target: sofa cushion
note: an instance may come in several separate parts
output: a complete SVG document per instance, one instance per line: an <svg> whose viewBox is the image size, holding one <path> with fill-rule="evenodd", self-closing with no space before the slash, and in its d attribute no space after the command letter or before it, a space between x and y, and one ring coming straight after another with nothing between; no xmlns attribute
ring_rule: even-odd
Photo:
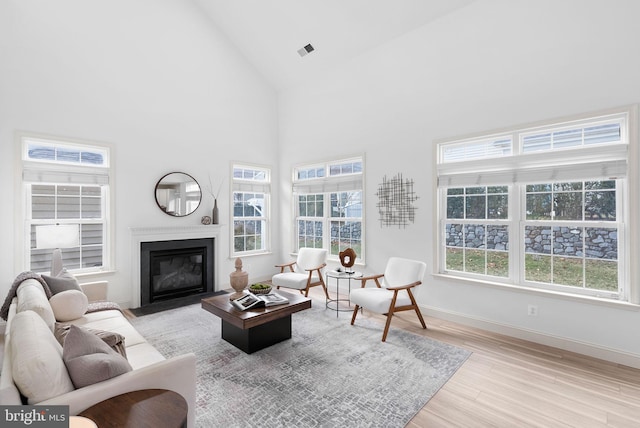
<svg viewBox="0 0 640 428"><path fill-rule="evenodd" d="M63 350L51 331L39 315L29 309L15 315L10 323L11 345L11 363L13 380L20 391L28 400L29 404L34 404L65 393L72 391L74 388L62 358Z"/></svg>
<svg viewBox="0 0 640 428"><path fill-rule="evenodd" d="M125 344L127 348L140 343L145 343L146 339L138 332L121 312L117 310L102 311L87 313L78 319L64 324L73 324L81 327L108 331L118 333L125 337ZM127 351L127 359L131 360Z"/></svg>
<svg viewBox="0 0 640 428"><path fill-rule="evenodd" d="M85 328L88 331L101 339L115 351L126 358L125 337L118 333L104 330ZM59 323L55 323L54 335L60 344L64 347L64 342L70 328L70 325L66 325Z"/></svg>
<svg viewBox="0 0 640 428"><path fill-rule="evenodd" d="M82 291L76 290L66 290L53 295L49 300L49 303L53 311L56 320L61 322L74 320L79 318L86 313L88 305L88 300L86 295Z"/></svg>
<svg viewBox="0 0 640 428"><path fill-rule="evenodd" d="M70 273L65 269L63 269L55 276L41 275L44 280L47 284L54 295L61 292L69 290L76 290L81 291L81 288L75 276Z"/></svg>
<svg viewBox="0 0 640 428"><path fill-rule="evenodd" d="M147 342L143 342L132 346L127 346L127 359L134 370L142 368L167 359L155 348Z"/></svg>
<svg viewBox="0 0 640 428"><path fill-rule="evenodd" d="M125 358L113 350L104 341L85 329L74 325L70 325L69 331L65 339L63 349L63 359L74 386L80 388L115 377L132 370L131 366Z"/></svg>
<svg viewBox="0 0 640 428"><path fill-rule="evenodd" d="M16 293L18 300L17 312L21 312L31 310L40 316L52 332L53 330L55 322L55 317L44 290L41 284L36 279L27 279L19 286Z"/></svg>

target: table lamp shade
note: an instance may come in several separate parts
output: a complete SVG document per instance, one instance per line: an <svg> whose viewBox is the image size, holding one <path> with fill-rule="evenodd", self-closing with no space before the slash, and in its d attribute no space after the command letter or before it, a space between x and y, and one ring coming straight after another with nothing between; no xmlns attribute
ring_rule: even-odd
<svg viewBox="0 0 640 428"><path fill-rule="evenodd" d="M75 224L67 225L46 225L36 226L36 249L54 249L52 254L51 275L56 276L63 268L62 259L61 248L71 248L80 246L79 237L79 225Z"/></svg>
<svg viewBox="0 0 640 428"><path fill-rule="evenodd" d="M48 225L36 226L36 249L43 249L66 248L79 247L79 228L77 224L75 225L71 224L69 225Z"/></svg>

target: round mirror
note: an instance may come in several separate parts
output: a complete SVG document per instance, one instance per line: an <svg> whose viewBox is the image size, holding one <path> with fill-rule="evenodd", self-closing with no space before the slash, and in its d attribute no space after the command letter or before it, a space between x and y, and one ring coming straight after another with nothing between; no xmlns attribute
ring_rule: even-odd
<svg viewBox="0 0 640 428"><path fill-rule="evenodd" d="M157 204L163 212L172 216L181 217L189 215L195 211L200 204L202 196L201 189L197 181L191 176L185 173L179 172L172 172L162 177L157 183L155 189L155 196Z"/></svg>

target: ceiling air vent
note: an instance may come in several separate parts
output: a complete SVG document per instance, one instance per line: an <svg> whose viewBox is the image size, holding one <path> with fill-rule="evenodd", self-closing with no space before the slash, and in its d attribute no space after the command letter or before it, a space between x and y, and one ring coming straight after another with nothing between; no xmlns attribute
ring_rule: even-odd
<svg viewBox="0 0 640 428"><path fill-rule="evenodd" d="M308 54L314 51L314 47L310 44L307 44L307 45L297 51L300 56L303 57Z"/></svg>

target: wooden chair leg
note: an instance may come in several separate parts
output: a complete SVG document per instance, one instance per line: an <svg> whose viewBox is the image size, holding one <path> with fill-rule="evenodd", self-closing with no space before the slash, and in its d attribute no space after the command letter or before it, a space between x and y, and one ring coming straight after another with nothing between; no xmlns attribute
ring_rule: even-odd
<svg viewBox="0 0 640 428"><path fill-rule="evenodd" d="M398 290L394 290L394 294L392 300L390 304L389 310L387 314L387 320L385 326L385 327L382 338L382 342L385 342L390 326L391 320L395 309L396 299L397 301Z"/></svg>
<svg viewBox="0 0 640 428"><path fill-rule="evenodd" d="M324 281L321 276L321 285L325 293L326 299L329 300L331 300L330 299L326 285Z"/></svg>
<svg viewBox="0 0 640 428"><path fill-rule="evenodd" d="M410 289L407 289L408 293L415 311L423 328L423 329L427 329L427 327L420 310L414 297L413 294Z"/></svg>
<svg viewBox="0 0 640 428"><path fill-rule="evenodd" d="M425 322L420 311L420 310L416 305L415 310L417 315L423 328L423 329L427 329L426 323Z"/></svg>
<svg viewBox="0 0 640 428"><path fill-rule="evenodd" d="M382 338L382 342L385 342L390 326L391 321L393 314L393 308L392 308L387 315L387 318Z"/></svg>
<svg viewBox="0 0 640 428"><path fill-rule="evenodd" d="M351 321L351 325L353 325L355 321L359 308L359 306L357 305L355 305L354 310Z"/></svg>

